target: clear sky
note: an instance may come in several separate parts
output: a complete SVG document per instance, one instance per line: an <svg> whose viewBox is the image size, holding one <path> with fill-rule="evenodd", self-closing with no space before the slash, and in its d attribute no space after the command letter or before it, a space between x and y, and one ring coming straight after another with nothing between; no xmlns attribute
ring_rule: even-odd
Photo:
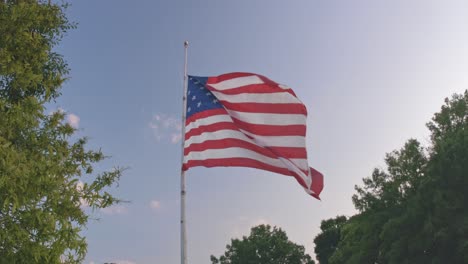
<svg viewBox="0 0 468 264"><path fill-rule="evenodd" d="M355 185L370 174L373 168L382 166L385 153L401 147L408 138L416 138L427 144L428 132L424 125L440 107L445 97L468 88L468 2L463 0L443 1L360 1L277 0L201 1L160 1L82 0L73 2L68 11L71 20L78 22L78 28L69 32L57 49L65 56L71 68L71 78L63 88L63 95L54 107L61 107L70 114L69 118L79 129L79 135L90 137L90 147L99 148L112 157L98 167L103 169L118 165L129 167L113 194L130 202L93 214L99 221L91 221L84 233L90 242L85 264L115 261L122 263L179 263L179 208L180 128L183 64L183 40L189 40L189 75L212 76L234 71L244 71L262 74L278 82L290 85L309 110L307 138L310 164L325 174L325 188L320 202L307 195L293 178L253 169L231 168L193 168L187 174L188 200L187 204L189 264L209 263L210 254L220 255L231 238L248 233L251 226L262 222L282 227L293 241L305 245L307 252L313 254L313 240L318 231L321 220L339 215L351 215L355 212L351 200Z"/></svg>

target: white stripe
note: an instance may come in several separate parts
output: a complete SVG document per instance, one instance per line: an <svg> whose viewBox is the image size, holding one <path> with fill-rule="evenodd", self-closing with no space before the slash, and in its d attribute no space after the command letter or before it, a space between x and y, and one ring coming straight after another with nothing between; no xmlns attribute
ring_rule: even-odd
<svg viewBox="0 0 468 264"><path fill-rule="evenodd" d="M237 119L251 124L272 125L282 126L291 125L306 125L306 116L301 114L283 114L261 113L252 113L240 112L231 110L227 110L229 114L233 117Z"/></svg>
<svg viewBox="0 0 468 264"><path fill-rule="evenodd" d="M276 167L283 168L296 172L296 168L289 168L295 164L307 165L304 167L298 167L304 170L308 170L307 161L303 159L293 159L289 160L294 164L290 164L286 165L282 160L278 159L267 157L254 151L242 148L236 147L232 148L218 149L212 149L196 152L191 152L184 157L184 163L191 160L221 159L226 158L247 158L259 161Z"/></svg>
<svg viewBox="0 0 468 264"><path fill-rule="evenodd" d="M290 147L305 148L305 137L295 136L259 136L246 132L255 139L253 140L247 137L245 131L241 131L231 130L225 129L227 130L220 130L212 132L204 132L199 135L193 136L189 138L185 141L185 148L195 143L200 143L204 142L208 140L217 140L226 138L230 138L242 140L250 143L258 145L262 147Z"/></svg>
<svg viewBox="0 0 468 264"><path fill-rule="evenodd" d="M226 80L218 83L212 84L208 84L213 87L217 90L224 90L241 87L243 86L256 84L260 84L265 83L257 76L253 75L251 76L239 77L231 79Z"/></svg>
<svg viewBox="0 0 468 264"><path fill-rule="evenodd" d="M246 135L254 138L255 143L261 146L276 147L292 147L305 148L306 144L305 141L305 137L301 136L265 136L259 135L240 129L242 135L235 137L233 137L234 134L230 135L229 132L234 130L219 130L224 131L221 137L221 132L217 131L213 132L205 132L199 135L190 137L187 141L197 137L202 137L206 139L199 141L202 139L193 139L200 143L205 140L209 140L210 137L219 135L219 138L235 138L243 140L245 139L250 140L247 142L251 142L251 139L245 136ZM195 129L201 126L205 126L213 124L220 122L232 122L231 116L226 115L216 115L196 120L192 122L186 126L186 135L193 129ZM220 132L212 136L211 133Z"/></svg>
<svg viewBox="0 0 468 264"><path fill-rule="evenodd" d="M187 125L186 126L186 133L187 135L190 131L190 130L198 128L201 126L211 125L212 124L222 122L233 122L231 117L229 115L223 114L224 115L219 115L211 116L199 119L197 119Z"/></svg>
<svg viewBox="0 0 468 264"><path fill-rule="evenodd" d="M219 131L211 132L205 132L199 135L190 137L190 138L185 141L185 148L189 147L192 144L197 144L202 143L208 140L219 140L229 138L242 140L250 143L255 144L251 139L241 132L236 130L217 130Z"/></svg>
<svg viewBox="0 0 468 264"><path fill-rule="evenodd" d="M308 164L306 160L299 160L293 161L294 159L289 160L281 157L279 159L287 166L289 170L294 172L303 179L309 190L312 183L312 178L307 175L310 175L310 170L308 166ZM304 161L305 163L305 170L309 172L306 174L298 168L304 168Z"/></svg>
<svg viewBox="0 0 468 264"><path fill-rule="evenodd" d="M239 94L229 95L219 92L211 91L216 98L221 101L226 101L232 103L269 103L288 104L292 103L303 104L300 100L291 94L287 92L269 93L245 93Z"/></svg>

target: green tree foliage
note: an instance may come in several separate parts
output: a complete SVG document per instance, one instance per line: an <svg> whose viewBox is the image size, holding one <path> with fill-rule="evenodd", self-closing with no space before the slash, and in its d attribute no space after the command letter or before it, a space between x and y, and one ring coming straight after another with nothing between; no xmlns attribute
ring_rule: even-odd
<svg viewBox="0 0 468 264"><path fill-rule="evenodd" d="M299 264L313 264L314 262L309 255L305 253L304 247L289 241L285 232L279 228L266 225L259 225L251 229L251 234L247 237L243 236L242 240L236 239L231 239L231 244L226 246L226 252L218 258L211 256L211 260L213 264Z"/></svg>
<svg viewBox="0 0 468 264"><path fill-rule="evenodd" d="M327 264L328 260L335 251L337 247L341 237L341 229L343 225L347 222L347 218L344 216L339 216L333 219L323 220L321 223L320 230L321 228L321 233L315 237L314 242L316 246L315 251L317 259L321 264Z"/></svg>
<svg viewBox="0 0 468 264"><path fill-rule="evenodd" d="M356 186L356 193L352 199L359 213L351 218L342 226L338 245L328 259L328 263L468 263L468 211L467 207L468 199L468 90L463 94L455 95L450 99L446 99L441 111L437 113L427 125L431 133L430 147L424 149L419 142L413 139L409 140L402 149L387 154L385 161L387 166L386 170L375 169L370 178L363 179L363 186ZM328 230L322 230L321 237Z"/></svg>
<svg viewBox="0 0 468 264"><path fill-rule="evenodd" d="M93 165L105 158L101 151L86 150L86 138L81 138L75 141L70 138L75 133L75 129L64 122L64 113L58 111L49 115L46 111L45 104L52 102L60 95L60 89L69 72L67 65L62 56L53 51L54 46L58 44L63 35L74 26L67 19L64 12L66 6L51 4L47 1L27 0L1 0L0 5L0 263L81 263L86 252L86 240L79 234L86 224L89 216L83 209L85 205L94 209L107 207L119 201L105 191L121 176L121 170L117 168L112 171L93 173Z"/></svg>

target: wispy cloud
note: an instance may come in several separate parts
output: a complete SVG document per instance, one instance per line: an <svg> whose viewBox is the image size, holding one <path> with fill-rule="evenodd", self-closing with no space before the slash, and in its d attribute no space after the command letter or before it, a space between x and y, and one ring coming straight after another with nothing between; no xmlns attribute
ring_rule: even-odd
<svg viewBox="0 0 468 264"><path fill-rule="evenodd" d="M252 226L265 225L271 225L269 221L263 218L259 218L255 220L254 219Z"/></svg>
<svg viewBox="0 0 468 264"><path fill-rule="evenodd" d="M111 215L124 214L128 212L128 210L125 206L121 205L112 205L112 206L105 208L100 209L100 211L104 213L104 214Z"/></svg>
<svg viewBox="0 0 468 264"><path fill-rule="evenodd" d="M80 121L80 117L75 114L71 113L69 113L68 115L67 113L66 119L68 124L74 128L78 128L79 126Z"/></svg>
<svg viewBox="0 0 468 264"><path fill-rule="evenodd" d="M160 209L161 207L161 202L157 200L152 200L149 205L151 209L156 210Z"/></svg>
<svg viewBox="0 0 468 264"><path fill-rule="evenodd" d="M52 111L49 112L50 115L56 112L63 113L65 114L65 121L71 126L76 129L79 128L80 121L80 117L77 115L73 113L67 113L67 111L60 107L59 106L56 110Z"/></svg>
<svg viewBox="0 0 468 264"><path fill-rule="evenodd" d="M155 114L150 122L149 122L148 126L153 132L153 134L157 141L169 141L174 144L180 142L181 138L181 121L178 119L168 115L164 114Z"/></svg>
<svg viewBox="0 0 468 264"><path fill-rule="evenodd" d="M175 144L179 142L181 139L181 133L173 133L171 136L171 142Z"/></svg>

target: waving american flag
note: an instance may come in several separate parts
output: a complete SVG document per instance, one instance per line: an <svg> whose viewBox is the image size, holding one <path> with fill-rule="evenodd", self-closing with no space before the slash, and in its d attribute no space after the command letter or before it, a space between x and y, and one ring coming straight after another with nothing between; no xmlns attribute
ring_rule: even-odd
<svg viewBox="0 0 468 264"><path fill-rule="evenodd" d="M210 167L225 166L252 167L294 177L309 194L319 199L319 195L323 188L323 175L309 166L308 163L305 139L307 110L303 103L297 98L291 88L277 83L263 76L257 74L236 72L225 74L215 77L205 77L189 76L188 81L184 152L184 159L183 170L187 170L191 167L200 166Z"/></svg>

